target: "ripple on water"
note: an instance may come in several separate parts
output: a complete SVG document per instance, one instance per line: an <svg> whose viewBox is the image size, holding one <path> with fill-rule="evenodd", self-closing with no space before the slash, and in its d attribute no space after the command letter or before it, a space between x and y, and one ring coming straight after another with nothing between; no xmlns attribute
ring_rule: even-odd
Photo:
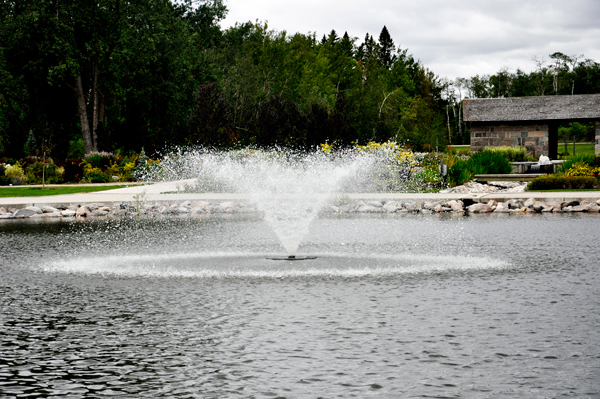
<svg viewBox="0 0 600 399"><path fill-rule="evenodd" d="M420 255L411 254L391 255L366 255L325 253L316 255L316 259L308 259L300 261L290 261L271 258L274 254L234 253L186 253L155 255L132 255L74 258L43 263L38 267L45 272L58 273L93 274L111 276L120 276L212 278L274 278L297 277L344 277L351 278L371 276L376 277L404 274L424 274L484 270L505 269L510 267L510 263L485 257Z"/></svg>

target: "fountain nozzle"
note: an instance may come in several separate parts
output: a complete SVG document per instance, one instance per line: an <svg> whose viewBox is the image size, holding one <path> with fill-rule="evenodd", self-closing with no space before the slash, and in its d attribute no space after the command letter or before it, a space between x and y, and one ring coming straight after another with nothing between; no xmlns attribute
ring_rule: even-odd
<svg viewBox="0 0 600 399"><path fill-rule="evenodd" d="M287 257L281 256L283 257L271 257L266 259L274 260L293 261L308 260L312 260L318 258L315 256L301 256L297 257L296 255L288 255Z"/></svg>

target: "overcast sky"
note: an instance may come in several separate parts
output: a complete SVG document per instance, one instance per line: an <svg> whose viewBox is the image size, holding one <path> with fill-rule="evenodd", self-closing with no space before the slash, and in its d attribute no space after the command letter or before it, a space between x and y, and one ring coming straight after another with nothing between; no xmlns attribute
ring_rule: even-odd
<svg viewBox="0 0 600 399"><path fill-rule="evenodd" d="M367 31L377 39L383 26L387 27L396 45L406 49L426 67L441 77L453 78L496 73L501 67L508 67L512 72L519 68L527 72L534 70L533 55L549 60L548 55L557 51L569 55L582 54L600 63L600 0L362 0L225 0L229 13L221 25L225 28L240 22L261 20L268 23L269 29L291 33L303 33L316 32L319 38L335 29L340 37L345 31L362 42Z"/></svg>

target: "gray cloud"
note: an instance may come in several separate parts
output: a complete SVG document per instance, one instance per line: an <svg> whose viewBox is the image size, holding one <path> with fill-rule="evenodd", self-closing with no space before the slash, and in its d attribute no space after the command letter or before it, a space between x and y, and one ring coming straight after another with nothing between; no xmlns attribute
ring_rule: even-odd
<svg viewBox="0 0 600 399"><path fill-rule="evenodd" d="M227 0L229 15L223 23L223 27L231 26L236 22L260 20L267 21L270 29L292 33L316 32L318 37L335 29L340 36L345 31L362 41L367 32L377 38L382 27L386 24L396 44L406 48L428 68L438 75L452 78L494 73L506 65L513 70L520 68L527 71L534 69L533 56L548 58L549 54L558 51L568 54L581 54L600 62L600 30L597 19L600 14L600 2L596 0L501 0L494 1L476 0L396 0L347 1L329 0L283 1L279 0Z"/></svg>

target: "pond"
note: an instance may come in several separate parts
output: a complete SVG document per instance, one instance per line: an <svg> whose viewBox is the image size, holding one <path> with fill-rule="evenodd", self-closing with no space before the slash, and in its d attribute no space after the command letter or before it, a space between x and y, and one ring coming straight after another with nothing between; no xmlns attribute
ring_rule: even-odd
<svg viewBox="0 0 600 399"><path fill-rule="evenodd" d="M183 398L420 397L514 398L519 397L595 397L600 395L600 248L600 216L583 214L541 215L484 215L463 217L410 215L328 216L315 220L297 253L318 258L296 262L266 259L286 254L261 217L241 216L145 220L27 222L11 221L0 223L0 397L179 397Z"/></svg>

